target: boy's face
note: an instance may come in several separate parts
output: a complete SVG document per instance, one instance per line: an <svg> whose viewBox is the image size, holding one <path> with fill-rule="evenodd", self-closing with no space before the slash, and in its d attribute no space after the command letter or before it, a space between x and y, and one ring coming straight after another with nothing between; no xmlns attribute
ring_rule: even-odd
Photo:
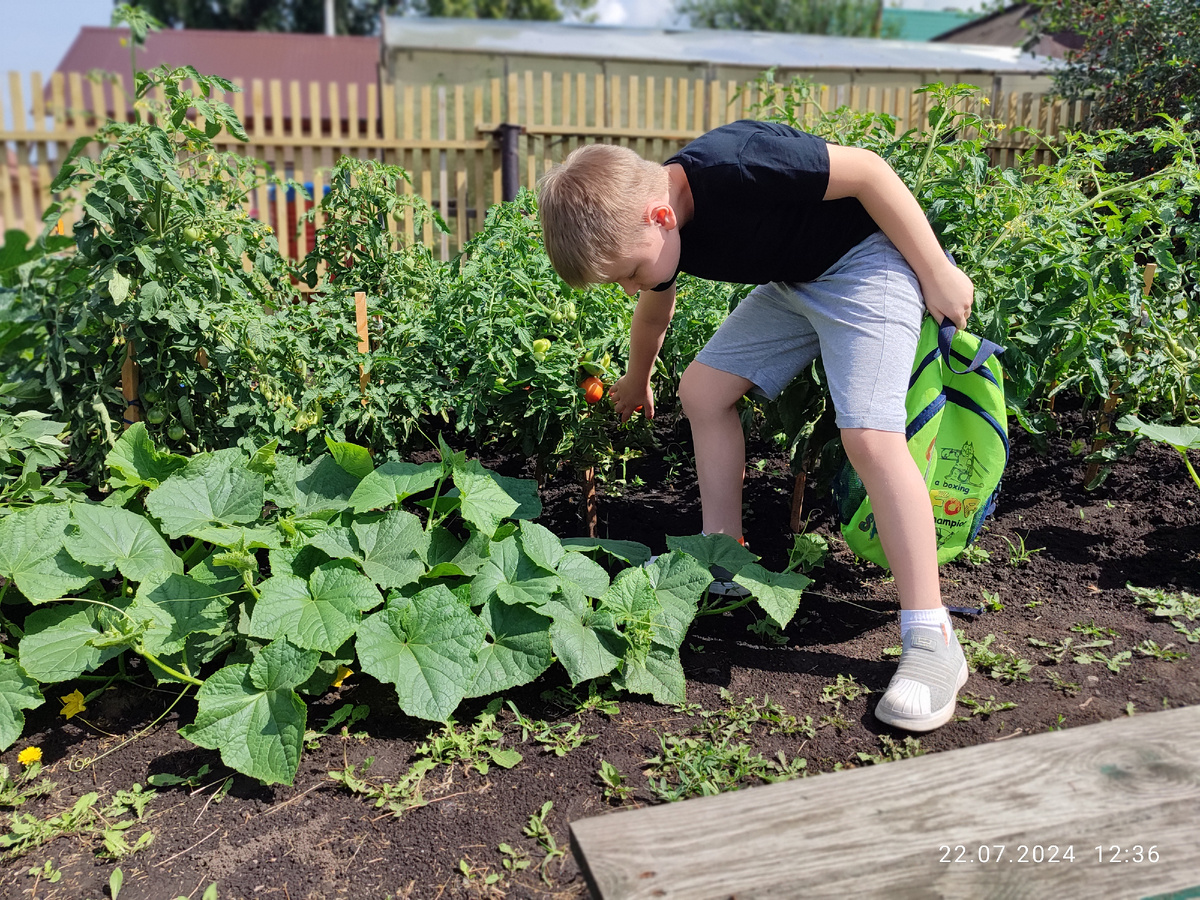
<svg viewBox="0 0 1200 900"><path fill-rule="evenodd" d="M671 278L676 272L680 255L679 233L675 213L670 205L655 202L647 207L647 224L640 230L638 239L626 257L616 263L611 281L619 284L627 294L634 295L643 290L649 290Z"/></svg>

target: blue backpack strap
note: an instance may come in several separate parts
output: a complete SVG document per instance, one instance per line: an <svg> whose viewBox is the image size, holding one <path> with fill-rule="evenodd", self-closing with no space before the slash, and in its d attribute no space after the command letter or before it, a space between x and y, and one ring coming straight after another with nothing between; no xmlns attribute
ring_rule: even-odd
<svg viewBox="0 0 1200 900"><path fill-rule="evenodd" d="M954 368L952 362L951 343L956 331L956 326L949 318L945 318L939 327L938 342L939 350L949 369L954 374L963 375L979 370L992 355L1002 353L1004 348L985 338L980 338L980 345L974 357L968 364L966 368L961 370Z"/></svg>

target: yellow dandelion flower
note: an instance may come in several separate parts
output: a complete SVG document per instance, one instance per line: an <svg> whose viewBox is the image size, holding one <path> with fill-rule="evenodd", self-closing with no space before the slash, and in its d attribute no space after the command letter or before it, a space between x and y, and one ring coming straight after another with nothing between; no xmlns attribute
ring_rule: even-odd
<svg viewBox="0 0 1200 900"><path fill-rule="evenodd" d="M86 710L84 699L81 691L77 690L68 695L59 696L63 706L61 713L67 720L73 716Z"/></svg>
<svg viewBox="0 0 1200 900"><path fill-rule="evenodd" d="M336 676L332 683L332 687L341 687L345 678L346 678L353 674L353 670L345 666L339 665L336 674Z"/></svg>
<svg viewBox="0 0 1200 900"><path fill-rule="evenodd" d="M27 767L37 762L40 762L42 758L42 752L40 748L35 746L31 746L22 750L18 755L18 762L22 765Z"/></svg>

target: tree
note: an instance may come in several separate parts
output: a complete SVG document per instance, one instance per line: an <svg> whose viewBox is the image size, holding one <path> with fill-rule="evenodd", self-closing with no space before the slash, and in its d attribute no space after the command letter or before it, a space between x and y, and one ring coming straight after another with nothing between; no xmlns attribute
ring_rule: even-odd
<svg viewBox="0 0 1200 900"><path fill-rule="evenodd" d="M1149 126L1159 112L1178 117L1200 111L1200 72L1195 61L1200 58L1200 2L1188 0L1043 0L1033 41L1044 34L1072 32L1083 39L1082 47L1067 54L1066 66L1054 74L1056 88L1068 99L1091 99L1091 124L1100 127L1122 127L1136 131Z"/></svg>
<svg viewBox="0 0 1200 900"><path fill-rule="evenodd" d="M224 30L320 33L324 32L324 0L129 0L131 5L140 7L169 27ZM337 34L365 35L377 32L380 10L395 14L412 14L421 16L493 19L560 20L565 10L581 16L596 0L438 0L335 0ZM113 0L118 6L123 0Z"/></svg>
<svg viewBox="0 0 1200 900"><path fill-rule="evenodd" d="M880 37L882 30L882 0L677 0L676 11L686 17L693 27L849 36Z"/></svg>
<svg viewBox="0 0 1200 900"><path fill-rule="evenodd" d="M325 0L128 0L129 5L141 8L159 20L167 27L221 30L323 33L325 26ZM338 34L364 35L376 32L382 0L335 0L336 29ZM127 0L116 0L114 5L120 5Z"/></svg>

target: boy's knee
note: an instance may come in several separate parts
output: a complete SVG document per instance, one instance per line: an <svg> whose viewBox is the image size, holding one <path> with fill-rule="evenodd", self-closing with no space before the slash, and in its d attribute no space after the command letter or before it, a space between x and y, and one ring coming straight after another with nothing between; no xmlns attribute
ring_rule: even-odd
<svg viewBox="0 0 1200 900"><path fill-rule="evenodd" d="M911 460L904 434L900 433L858 428L843 428L841 434L843 447L850 462L858 471L898 461L904 463Z"/></svg>
<svg viewBox="0 0 1200 900"><path fill-rule="evenodd" d="M718 404L716 395L710 384L706 384L708 373L695 363L691 363L681 377L678 390L679 399L685 413L690 418L695 418L707 411L714 409Z"/></svg>
<svg viewBox="0 0 1200 900"><path fill-rule="evenodd" d="M694 365L690 365L681 376L677 393L685 414L691 419L697 410L703 392L698 384L699 378Z"/></svg>

